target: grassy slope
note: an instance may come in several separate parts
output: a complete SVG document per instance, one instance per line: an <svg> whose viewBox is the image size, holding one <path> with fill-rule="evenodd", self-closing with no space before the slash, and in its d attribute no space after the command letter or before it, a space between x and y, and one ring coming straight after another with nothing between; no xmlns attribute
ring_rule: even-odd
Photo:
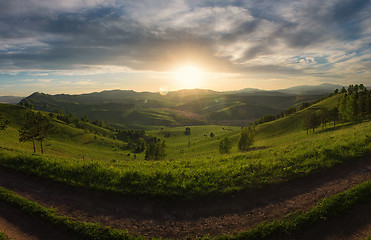
<svg viewBox="0 0 371 240"><path fill-rule="evenodd" d="M258 127L255 148L246 153L239 153L235 145L230 155L220 155L217 150L218 140L227 135L235 143L239 134L239 127L205 126L191 126L191 136L184 136L184 127L178 128L154 127L149 133L163 138L164 132L170 132L170 137L166 139L168 157L163 161L145 161L143 155L138 155L136 159L126 156L124 151L112 151L117 141L102 138L102 143L98 142L83 144L83 138L92 139L91 135L82 133L76 134L80 130L70 129L76 135L68 134L71 138L55 139L51 140L52 145L47 149L49 156L30 156L31 146L27 146L28 154L19 154L25 147L21 149L17 139L10 139L16 135L16 129L9 129L1 135L8 135L7 139L12 142L1 153L0 164L71 184L84 186L128 194L134 194L170 197L179 196L191 198L210 194L231 192L263 185L293 178L299 175L306 175L324 168L329 168L343 161L359 157L370 151L370 141L371 123L349 124L339 128L328 127L323 131L307 135L301 126L307 113L325 106L331 106L337 103L338 95L288 117ZM82 150L87 153L92 161L83 161L81 155ZM215 134L214 138L208 137L211 132ZM1 147L5 144L3 140L0 140Z"/></svg>
<svg viewBox="0 0 371 240"><path fill-rule="evenodd" d="M89 126L98 134L89 133L69 125L64 124L54 119L57 133L55 135L48 138L45 143L45 151L47 156L52 157L57 157L69 159L99 160L99 161L103 160L124 159L130 160L131 158L126 155L130 152L119 149L125 146L125 143L111 139L108 136L115 134L107 130L93 125ZM23 116L27 110L23 108L15 105L0 104L0 112L4 117L6 119L10 121L10 125L5 130L0 132L0 149L18 154L22 153L27 154L33 154L32 144L31 142L21 143L19 141L18 130L23 120ZM40 152L38 142L37 145L37 152ZM96 135L97 140L93 139Z"/></svg>

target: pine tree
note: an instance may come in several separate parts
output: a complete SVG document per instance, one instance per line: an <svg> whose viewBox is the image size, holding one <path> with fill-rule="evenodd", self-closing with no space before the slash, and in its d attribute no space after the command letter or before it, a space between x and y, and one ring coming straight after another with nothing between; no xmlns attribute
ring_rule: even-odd
<svg viewBox="0 0 371 240"><path fill-rule="evenodd" d="M332 121L334 125L335 128L336 123L339 119L339 111L338 107L333 107L335 108L331 108L329 111L329 121Z"/></svg>

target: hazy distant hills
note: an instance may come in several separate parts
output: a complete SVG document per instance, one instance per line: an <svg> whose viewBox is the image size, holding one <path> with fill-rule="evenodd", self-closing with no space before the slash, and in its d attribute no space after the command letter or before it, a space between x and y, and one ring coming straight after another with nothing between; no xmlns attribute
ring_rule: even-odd
<svg viewBox="0 0 371 240"><path fill-rule="evenodd" d="M331 92L332 92L336 89L340 89L339 90L344 86L325 83L317 86L304 85L302 86L291 87L291 88L276 90L279 92L291 94L304 95L321 94L325 94Z"/></svg>
<svg viewBox="0 0 371 240"><path fill-rule="evenodd" d="M130 90L114 90L75 95L60 94L52 95L41 93L35 93L23 99L21 103L31 105L36 110L55 112L62 111L66 113L74 113L79 117L86 115L92 120L102 120L114 126L131 127L150 125L159 125L172 126L214 123L233 124L239 125L256 119L268 114L277 114L291 106L314 100L342 86L327 84L317 86L302 86L273 91L268 91L256 89L243 89L238 91L220 92L199 89L175 91L163 96L158 93L144 92L137 92Z"/></svg>
<svg viewBox="0 0 371 240"><path fill-rule="evenodd" d="M19 103L24 97L7 96L0 96L0 103L15 104Z"/></svg>

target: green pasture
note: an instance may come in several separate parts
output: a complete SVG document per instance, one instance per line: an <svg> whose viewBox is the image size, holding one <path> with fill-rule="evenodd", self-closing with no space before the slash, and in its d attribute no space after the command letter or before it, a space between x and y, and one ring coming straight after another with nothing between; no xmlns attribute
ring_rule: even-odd
<svg viewBox="0 0 371 240"><path fill-rule="evenodd" d="M216 194L223 194L285 181L333 167L334 165L361 157L370 152L371 148L370 142L371 122L339 124L335 127L330 123L324 129L320 128L314 133L307 134L300 123L309 112L338 103L337 95L313 105L309 108L279 120L260 125L256 129L256 142L250 150L245 152L237 152L237 141L241 127L210 125L190 126L191 134L185 135L185 127L169 127L153 126L145 133L166 140L166 160L154 161L144 160L144 154L135 154L123 149L126 143L112 139L113 132L97 131L98 135L57 122L58 133L47 141L44 155L32 154L32 144L18 142L18 132L20 116L25 110L20 107L0 104L0 110L13 123L4 131L0 132L0 165L6 167L52 179L67 184L130 195L144 195L152 197L178 197L193 198ZM226 136L234 143L231 154L221 155L218 150L218 142ZM214 133L214 137L210 137L210 133Z"/></svg>

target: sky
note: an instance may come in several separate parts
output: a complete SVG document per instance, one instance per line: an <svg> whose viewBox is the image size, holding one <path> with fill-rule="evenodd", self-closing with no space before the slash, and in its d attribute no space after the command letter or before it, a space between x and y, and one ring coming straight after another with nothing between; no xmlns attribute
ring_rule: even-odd
<svg viewBox="0 0 371 240"><path fill-rule="evenodd" d="M300 85L318 85L322 83L330 83L344 85L362 83L371 87L371 0L187 0L128 0L124 1L112 0L0 0L0 95L26 96L37 91L51 94L64 93L74 94L113 89L129 89L137 91L169 91L187 88L202 88L220 91L235 90L244 88L277 89Z"/></svg>

